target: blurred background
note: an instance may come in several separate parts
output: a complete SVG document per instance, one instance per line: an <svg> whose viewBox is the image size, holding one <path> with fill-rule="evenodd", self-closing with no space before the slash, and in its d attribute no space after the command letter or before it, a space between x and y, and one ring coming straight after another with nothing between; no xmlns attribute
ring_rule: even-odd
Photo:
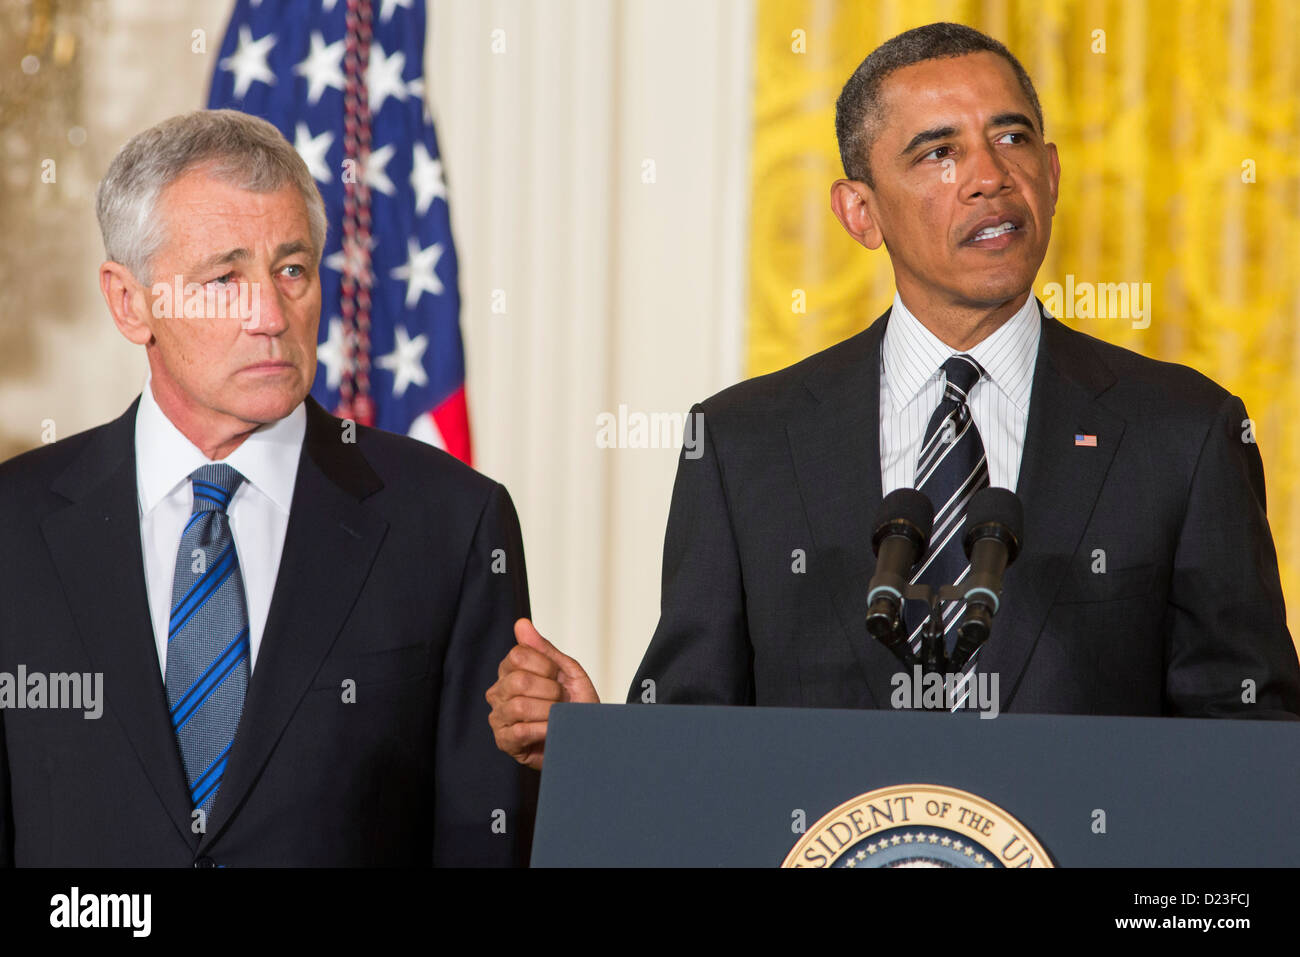
<svg viewBox="0 0 1300 957"><path fill-rule="evenodd" d="M474 466L508 486L523 523L535 620L541 631L587 666L605 700L621 700L657 621L661 551L677 448L601 448L601 415L674 414L741 378L780 368L862 329L891 303L894 284L885 251L867 252L846 237L828 209L829 184L841 174L833 129L834 98L869 50L903 30L940 19L968 23L1004 41L1033 77L1064 170L1052 244L1034 289L1041 298L1089 284L1136 283L1150 312L1140 318L1060 305L1072 327L1157 358L1192 365L1242 397L1256 425L1293 636L1300 617L1300 380L1300 5L1286 0L980 2L764 0L429 0L423 64L406 63L407 90L436 126L456 263L464 383ZM141 389L144 354L117 335L97 288L103 252L93 207L95 185L127 138L166 117L207 105L231 15L283 16L287 32L304 0L153 0L0 0L0 459L117 417ZM408 16L411 0L381 0L379 17Z"/></svg>

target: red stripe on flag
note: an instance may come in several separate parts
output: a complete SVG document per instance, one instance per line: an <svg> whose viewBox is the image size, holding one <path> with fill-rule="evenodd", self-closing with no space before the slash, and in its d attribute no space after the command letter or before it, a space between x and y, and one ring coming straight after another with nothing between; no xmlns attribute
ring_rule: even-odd
<svg viewBox="0 0 1300 957"><path fill-rule="evenodd" d="M466 394L463 384L442 403L433 409L430 413L445 443L448 452L467 464L472 464L472 458Z"/></svg>

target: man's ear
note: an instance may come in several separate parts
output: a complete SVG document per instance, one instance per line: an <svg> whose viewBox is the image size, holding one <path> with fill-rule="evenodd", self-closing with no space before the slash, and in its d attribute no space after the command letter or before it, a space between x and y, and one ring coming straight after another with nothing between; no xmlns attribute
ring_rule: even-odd
<svg viewBox="0 0 1300 957"><path fill-rule="evenodd" d="M846 231L853 239L868 249L878 249L883 242L883 235L874 209L874 191L864 182L840 178L831 185L831 209Z"/></svg>
<svg viewBox="0 0 1300 957"><path fill-rule="evenodd" d="M102 264L99 271L100 288L114 322L125 338L138 345L147 345L154 339L148 320L149 314L149 298L147 292L137 281L129 269L119 263L108 261Z"/></svg>

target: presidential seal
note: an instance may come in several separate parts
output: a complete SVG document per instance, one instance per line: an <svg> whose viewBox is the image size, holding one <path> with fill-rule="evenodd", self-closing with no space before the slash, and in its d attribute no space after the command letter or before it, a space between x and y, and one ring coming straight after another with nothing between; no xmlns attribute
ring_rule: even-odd
<svg viewBox="0 0 1300 957"><path fill-rule="evenodd" d="M971 793L945 786L914 784L876 789L843 803L817 821L787 855L782 868L873 867L1045 868L1055 866L1042 846L1027 828L1003 809Z"/></svg>

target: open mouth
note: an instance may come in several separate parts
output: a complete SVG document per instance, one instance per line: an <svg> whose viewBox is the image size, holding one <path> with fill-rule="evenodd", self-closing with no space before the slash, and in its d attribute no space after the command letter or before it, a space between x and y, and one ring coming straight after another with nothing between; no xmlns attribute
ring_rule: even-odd
<svg viewBox="0 0 1300 957"><path fill-rule="evenodd" d="M1016 230L1017 228L1014 223L1008 221L999 225L985 228L980 230L972 236L970 241L980 241L988 239L992 239Z"/></svg>
<svg viewBox="0 0 1300 957"><path fill-rule="evenodd" d="M1019 223L1012 219L990 218L968 236L962 244L979 248L992 249L1003 248L1012 242L1023 229Z"/></svg>

